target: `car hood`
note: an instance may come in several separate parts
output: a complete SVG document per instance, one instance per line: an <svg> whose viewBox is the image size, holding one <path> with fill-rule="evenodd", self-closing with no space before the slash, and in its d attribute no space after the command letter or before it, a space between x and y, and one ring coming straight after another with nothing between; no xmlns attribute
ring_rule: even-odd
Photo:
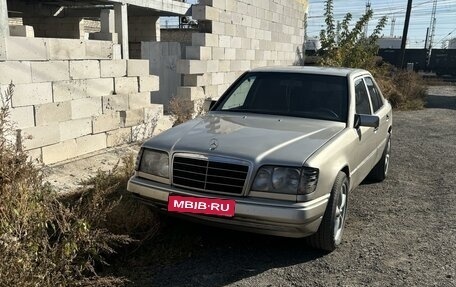
<svg viewBox="0 0 456 287"><path fill-rule="evenodd" d="M266 115L229 113L223 113L213 112L201 118L195 119L173 128L147 141L143 147L167 151L172 154L178 152L186 152L231 157L250 161L259 164L273 164L300 165L319 148L338 133L346 127L344 123L320 120Z"/></svg>

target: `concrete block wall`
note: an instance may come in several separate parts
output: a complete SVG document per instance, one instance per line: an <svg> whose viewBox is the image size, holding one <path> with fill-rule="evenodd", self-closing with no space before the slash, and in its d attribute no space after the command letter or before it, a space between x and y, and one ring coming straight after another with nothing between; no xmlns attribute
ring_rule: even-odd
<svg viewBox="0 0 456 287"><path fill-rule="evenodd" d="M209 97L217 100L233 81L245 71L255 67L281 65L293 65L297 59L297 50L302 48L304 36L304 17L307 10L308 0L274 0L270 1L258 0L200 0L198 5L193 6L192 17L199 21L200 33L192 33L192 45L185 48L185 55L184 59L177 61L177 72L182 74L183 79L182 86L177 88L177 96L192 101Z"/></svg>
<svg viewBox="0 0 456 287"><path fill-rule="evenodd" d="M163 105L151 104L151 92L159 90L159 80L157 76L149 75L149 60L111 60L101 48L87 56L86 46L99 42L95 41L58 42L59 49L52 49L52 42L60 39L21 38L30 41L19 41L12 36L8 42L18 45L18 42L29 45L22 57L26 60L20 60L16 50L7 55L8 61L0 61L0 91L3 97L10 82L14 84L14 92L9 102L11 119L15 126L20 131L25 148L36 158L41 159L46 165L86 154L98 150L136 140L140 140L170 127L171 122L163 118ZM31 49L30 45L34 45L37 49ZM82 43L81 47L73 44ZM67 59L63 59L64 52Z"/></svg>

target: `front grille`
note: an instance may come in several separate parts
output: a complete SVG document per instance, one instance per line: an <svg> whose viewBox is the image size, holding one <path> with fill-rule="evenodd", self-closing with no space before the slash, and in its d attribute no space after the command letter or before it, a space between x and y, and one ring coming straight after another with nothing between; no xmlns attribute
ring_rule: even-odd
<svg viewBox="0 0 456 287"><path fill-rule="evenodd" d="M173 163L173 184L186 188L209 192L221 193L240 194L242 193L248 172L248 166L244 165L222 162L208 159L192 158L176 156L175 155Z"/></svg>

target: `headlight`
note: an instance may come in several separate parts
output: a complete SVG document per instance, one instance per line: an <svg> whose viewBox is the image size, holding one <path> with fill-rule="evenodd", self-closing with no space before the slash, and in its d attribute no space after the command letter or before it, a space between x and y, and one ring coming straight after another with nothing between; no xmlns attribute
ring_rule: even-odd
<svg viewBox="0 0 456 287"><path fill-rule="evenodd" d="M267 166L260 168L252 186L252 189L256 191L261 191L282 193L289 194L297 194L301 173L300 169L296 168L278 167Z"/></svg>
<svg viewBox="0 0 456 287"><path fill-rule="evenodd" d="M142 151L142 155L139 167L139 171L153 175L165 178L169 178L169 157L167 153L145 149Z"/></svg>

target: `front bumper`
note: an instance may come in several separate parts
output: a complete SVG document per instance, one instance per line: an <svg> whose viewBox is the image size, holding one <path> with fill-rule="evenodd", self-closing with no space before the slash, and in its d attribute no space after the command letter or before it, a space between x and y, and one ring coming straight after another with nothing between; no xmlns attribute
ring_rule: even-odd
<svg viewBox="0 0 456 287"><path fill-rule="evenodd" d="M329 198L329 194L307 202L300 203L248 197L231 197L209 194L205 194L173 187L169 185L156 182L134 176L129 180L127 189L139 200L162 211L167 211L168 197L170 193L177 195L199 197L214 197L228 199L232 199L236 200L235 216L231 218L218 217L194 214L182 213L171 213L169 214L220 227L244 231L287 237L304 237L312 234L317 231L326 208L327 203Z"/></svg>

